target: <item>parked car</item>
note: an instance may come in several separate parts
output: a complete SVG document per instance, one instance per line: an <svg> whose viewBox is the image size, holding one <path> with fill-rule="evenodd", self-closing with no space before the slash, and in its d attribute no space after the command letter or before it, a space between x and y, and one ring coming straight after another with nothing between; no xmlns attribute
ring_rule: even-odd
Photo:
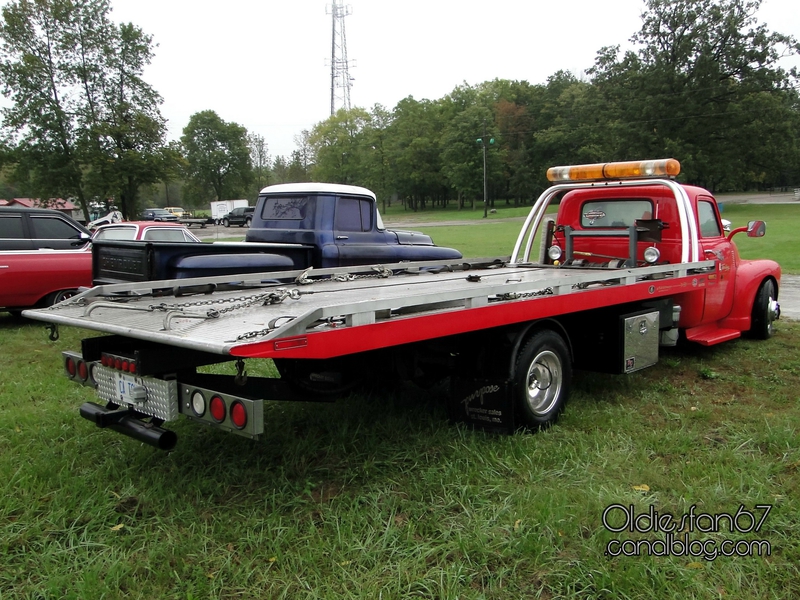
<svg viewBox="0 0 800 600"><path fill-rule="evenodd" d="M0 310L6 310L15 314L28 307L52 305L74 295L79 287L88 287L92 285L92 257L89 230L65 214L56 210L15 207L0 207Z"/></svg>
<svg viewBox="0 0 800 600"><path fill-rule="evenodd" d="M190 216L188 211L181 207L170 207L168 206L163 209L175 215L179 219Z"/></svg>
<svg viewBox="0 0 800 600"><path fill-rule="evenodd" d="M223 217L223 226L228 227L234 225L250 227L255 207L237 207Z"/></svg>
<svg viewBox="0 0 800 600"><path fill-rule="evenodd" d="M186 226L168 222L146 221L135 221L131 222L125 222L102 226L92 235L92 240L131 240L154 241L185 242L197 242L201 241L188 230Z"/></svg>
<svg viewBox="0 0 800 600"><path fill-rule="evenodd" d="M143 211L141 217L141 221L177 221L179 218L172 213L164 209L156 208L148 208Z"/></svg>

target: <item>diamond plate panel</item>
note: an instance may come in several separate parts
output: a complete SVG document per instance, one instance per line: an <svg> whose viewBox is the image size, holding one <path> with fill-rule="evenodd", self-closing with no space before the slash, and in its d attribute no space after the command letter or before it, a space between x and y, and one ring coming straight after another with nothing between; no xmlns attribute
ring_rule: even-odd
<svg viewBox="0 0 800 600"><path fill-rule="evenodd" d="M97 395L106 400L119 404L125 404L144 414L155 417L164 421L172 421L177 419L179 415L178 381L172 380L164 380L148 377L137 377L114 370L96 363L93 370L93 375L97 385ZM144 401L136 402L126 395L121 394L119 388L121 380L124 384L133 384L143 386L146 391L146 397Z"/></svg>

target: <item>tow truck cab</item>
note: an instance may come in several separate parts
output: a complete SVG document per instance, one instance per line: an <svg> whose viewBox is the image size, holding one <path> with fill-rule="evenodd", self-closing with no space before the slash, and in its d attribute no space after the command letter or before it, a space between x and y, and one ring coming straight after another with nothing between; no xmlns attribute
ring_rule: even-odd
<svg viewBox="0 0 800 600"><path fill-rule="evenodd" d="M690 260L713 260L715 264L698 282L707 284L677 295L672 299L679 310L678 328L685 330L687 339L708 345L739 337L741 333L750 331L758 337L768 337L771 333L771 325L778 315L777 293L781 267L772 260L742 260L732 239L735 234L746 231L751 238L765 235L765 224L757 220L728 234L723 224L715 198L705 189L690 185L666 184L638 186L635 180L615 184L606 181L566 192L561 200L556 219L552 225L546 222L540 262L547 264L580 267L614 268L652 264L676 264ZM762 307L755 308L763 289Z"/></svg>

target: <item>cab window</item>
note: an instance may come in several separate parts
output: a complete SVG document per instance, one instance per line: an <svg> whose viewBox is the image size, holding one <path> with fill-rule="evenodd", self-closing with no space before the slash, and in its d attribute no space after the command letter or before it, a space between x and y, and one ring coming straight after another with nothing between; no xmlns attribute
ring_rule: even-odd
<svg viewBox="0 0 800 600"><path fill-rule="evenodd" d="M698 203L698 218L701 237L716 237L721 235L721 229L712 202L699 200Z"/></svg>
<svg viewBox="0 0 800 600"><path fill-rule="evenodd" d="M590 201L583 204L581 211L581 226L587 228L632 227L637 219L653 219L653 205L650 199L610 199L599 201Z"/></svg>
<svg viewBox="0 0 800 600"><path fill-rule="evenodd" d="M266 221L275 220L304 220L308 215L313 205L312 201L307 197L267 197L264 202L261 218Z"/></svg>
<svg viewBox="0 0 800 600"><path fill-rule="evenodd" d="M353 198L339 198L336 205L335 224L336 231L350 231L354 232L365 231L371 231L372 225L371 207L369 201Z"/></svg>
<svg viewBox="0 0 800 600"><path fill-rule="evenodd" d="M179 229L154 228L148 228L145 232L143 239L147 241L158 241L181 242L188 241L184 235L183 231Z"/></svg>
<svg viewBox="0 0 800 600"><path fill-rule="evenodd" d="M94 234L93 239L100 240L134 240L136 235L136 229L133 227L118 227L114 228L105 228L98 231Z"/></svg>

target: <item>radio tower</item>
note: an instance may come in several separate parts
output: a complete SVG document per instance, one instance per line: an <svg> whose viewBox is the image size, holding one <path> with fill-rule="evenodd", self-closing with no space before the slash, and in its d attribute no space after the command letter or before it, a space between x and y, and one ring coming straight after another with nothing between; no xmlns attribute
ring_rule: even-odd
<svg viewBox="0 0 800 600"><path fill-rule="evenodd" d="M332 4L326 8L326 14L332 15L331 55L330 63L331 69L331 115L335 114L337 108L344 108L348 111L351 107L350 100L350 89L352 85L352 80L349 73L350 63L347 56L345 25L345 17L352 14L352 7L343 5L341 0L332 0Z"/></svg>

